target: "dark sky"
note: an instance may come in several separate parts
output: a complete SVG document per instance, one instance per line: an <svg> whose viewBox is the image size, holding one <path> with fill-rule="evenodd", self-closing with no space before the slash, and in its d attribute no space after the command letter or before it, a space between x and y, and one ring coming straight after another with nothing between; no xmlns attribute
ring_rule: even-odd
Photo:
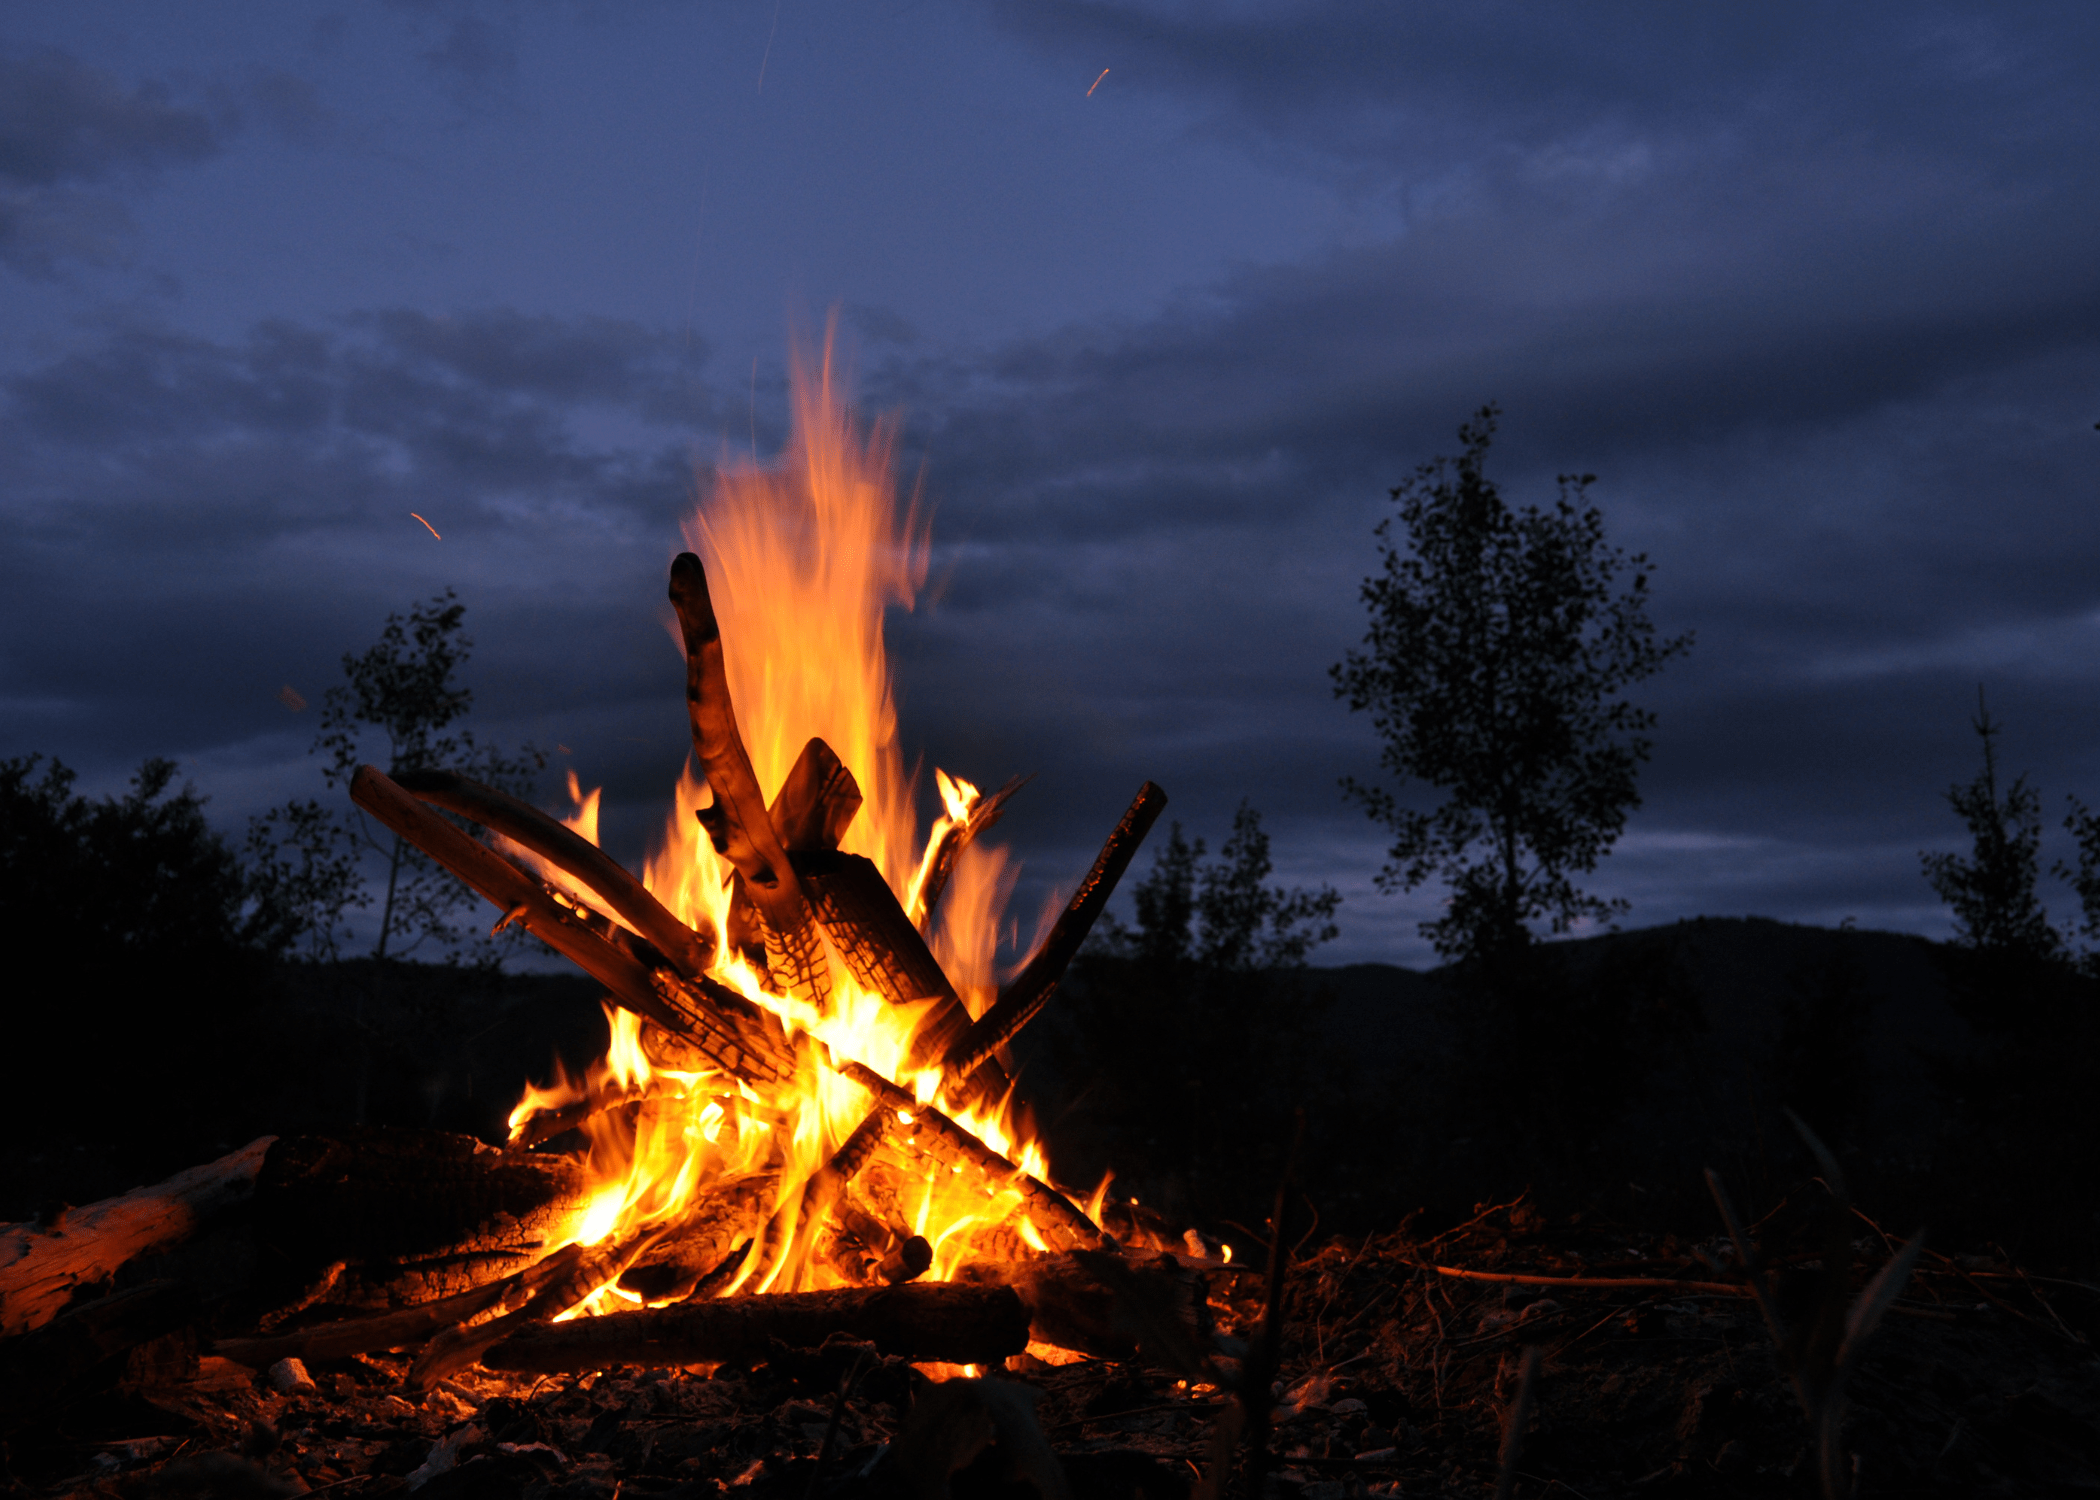
<svg viewBox="0 0 2100 1500"><path fill-rule="evenodd" d="M1987 6L925 3L155 4L73 0L0 18L0 755L54 751L107 791L150 752L177 756L224 824L320 784L284 684L315 700L388 613L452 584L468 604L482 730L568 746L585 781L607 785L607 846L631 860L661 819L684 749L680 662L663 629L665 568L708 463L783 440L787 341L837 306L866 410L902 413L905 473L934 505L936 597L891 622L908 752L987 784L1039 770L1005 826L1025 864L1022 909L1075 878L1141 778L1159 780L1188 829L1217 842L1242 796L1264 811L1283 878L1342 888L1344 936L1324 956L1419 963L1438 893L1374 894L1382 842L1335 784L1375 768L1370 727L1333 700L1325 671L1363 632L1357 596L1388 490L1490 398L1506 411L1490 467L1516 501L1550 501L1556 472L1590 471L1616 543L1651 554L1656 621L1698 645L1638 696L1661 715L1642 808L1593 885L1632 900L1637 926L1705 912L1946 932L1917 852L1959 843L1942 793L1976 765L1969 722L1979 681L2054 823L2069 791L2100 801L2100 11L2088 4Z"/></svg>

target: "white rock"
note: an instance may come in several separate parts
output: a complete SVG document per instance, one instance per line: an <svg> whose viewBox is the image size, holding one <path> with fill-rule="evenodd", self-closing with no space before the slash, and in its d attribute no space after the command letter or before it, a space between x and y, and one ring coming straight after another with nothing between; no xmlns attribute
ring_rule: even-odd
<svg viewBox="0 0 2100 1500"><path fill-rule="evenodd" d="M270 1366L267 1372L267 1378L271 1387L280 1393L309 1392L316 1390L316 1385L303 1362L296 1358L285 1358Z"/></svg>

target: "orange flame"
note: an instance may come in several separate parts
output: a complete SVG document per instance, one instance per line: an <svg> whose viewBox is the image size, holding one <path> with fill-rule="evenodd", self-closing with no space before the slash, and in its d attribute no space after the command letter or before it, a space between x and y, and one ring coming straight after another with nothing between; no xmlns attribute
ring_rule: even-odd
<svg viewBox="0 0 2100 1500"><path fill-rule="evenodd" d="M979 798L974 785L935 770L944 812L921 849L881 629L886 607L912 604L926 574L928 540L915 505L899 510L891 481L894 423L861 429L843 402L828 335L820 359L794 362L793 439L778 466L724 465L684 534L705 561L739 725L762 791L774 797L810 737L823 737L859 784L863 801L841 847L869 858L920 919L920 893L941 835L967 821ZM719 1290L753 1292L838 1284L849 1278L837 1258L815 1253L828 1226L799 1222L806 1187L874 1106L863 1090L830 1067L829 1060L861 1062L929 1101L940 1082L936 1070L905 1077L913 1033L929 1007L890 1005L860 987L833 956L837 989L826 1012L773 995L728 939L729 872L694 818L711 796L689 765L678 784L662 847L645 862L644 883L678 917L715 938L715 977L781 1017L801 1059L791 1085L764 1093L723 1074L671 1070L647 1054L637 1018L608 1006L612 1048L584 1077L529 1089L512 1117L513 1134L542 1109L606 1105L587 1121L592 1199L571 1233L587 1244L677 1227L710 1190L757 1183L772 1214L763 1239ZM1046 1249L1024 1214L1017 1184L984 1180L906 1150L884 1149L855 1181L890 1230L931 1241L937 1278L977 1255ZM935 955L974 1015L992 1000L997 929L1015 874L1004 850L965 845L955 862L933 940ZM1048 1176L1040 1147L1021 1133L1005 1099L955 1117L1025 1173ZM598 802L571 774L569 826L595 843ZM608 1287L590 1310L634 1296Z"/></svg>

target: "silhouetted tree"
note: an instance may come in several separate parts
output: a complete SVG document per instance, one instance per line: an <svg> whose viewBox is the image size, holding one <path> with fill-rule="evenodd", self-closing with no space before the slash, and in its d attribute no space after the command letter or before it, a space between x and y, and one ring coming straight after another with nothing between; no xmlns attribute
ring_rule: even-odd
<svg viewBox="0 0 2100 1500"><path fill-rule="evenodd" d="M378 643L342 658L346 682L329 688L313 753L326 755L321 774L329 787L345 793L359 765L372 761L390 774L451 768L518 795L528 795L546 757L529 745L512 754L482 743L460 722L472 708L472 691L455 680L473 645L463 630L464 607L449 589L405 615L389 614ZM347 910L371 905L365 863L374 860L380 914L370 953L378 961L407 956L428 942L441 947L447 957L492 962L500 949L489 939L461 926L454 918L480 899L410 844L353 808L335 811L310 798L276 809L252 823L247 847L252 866L277 884L285 904L300 911L308 956L332 959L342 940Z"/></svg>
<svg viewBox="0 0 2100 1500"><path fill-rule="evenodd" d="M1920 854L1926 880L1953 912L1960 944L1995 957L2032 961L2054 961L2066 955L2063 937L2051 924L2036 892L2041 831L2040 797L2021 774L2000 795L1995 740L2003 728L1991 720L1979 685L1978 712L1971 725L1982 743L1982 768L1972 781L1950 787L1946 799L1971 833L1972 852L1969 858L1946 852ZM2075 806L2069 823L2076 833L2082 809ZM2100 864L2094 864L2095 890L2100 895Z"/></svg>
<svg viewBox="0 0 2100 1500"><path fill-rule="evenodd" d="M286 912L252 887L233 851L206 821L203 796L175 782L176 764L160 757L145 760L124 795L92 800L74 793L76 774L60 762L31 755L0 761L0 942L17 967L7 1010L13 1131L0 1176L0 1218L36 1207L25 1199L56 1188L74 1195L113 1191L220 1151L246 1099L242 1060L274 957L292 937Z"/></svg>
<svg viewBox="0 0 2100 1500"><path fill-rule="evenodd" d="M1384 789L1345 779L1344 791L1395 836L1377 884L1401 892L1439 876L1451 890L1446 915L1421 929L1446 958L1489 956L1525 946L1538 919L1562 933L1580 918L1609 918L1627 906L1579 891L1572 877L1593 870L1639 802L1635 770L1649 756L1653 715L1616 696L1690 647L1691 634L1659 640L1646 612L1648 560L1607 546L1601 512L1582 503L1592 475L1562 475L1560 499L1551 509L1511 509L1482 468L1499 410L1490 404L1460 428L1461 455L1436 458L1391 492L1400 509L1376 528L1384 568L1361 586L1371 623L1363 645L1330 670L1338 696L1370 715L1383 741L1381 764L1399 776L1444 792L1442 806L1424 813ZM1618 590L1619 574L1631 568L1631 586Z"/></svg>
<svg viewBox="0 0 2100 1500"><path fill-rule="evenodd" d="M2076 956L2064 934L2051 924L2036 890L2040 859L2040 796L2023 774L2001 790L1995 740L2003 728L1990 718L1980 687L1974 729L1983 745L1983 767L1971 782L1950 787L1947 798L1973 840L1970 855L1922 854L1925 876L1955 915L1957 938L1934 952L1953 1006L1978 1034L1973 1045L1932 1059L1935 1075L1964 1129L1949 1139L1941 1166L1959 1228L2062 1265L2088 1266L2100 1247L2100 1220L2058 1206L2090 1203L2100 1190L2100 1105L2091 1083L2100 1058L2100 976L2092 950ZM2100 832L2095 817L2074 798L2065 824L2080 844L2078 866L2056 865L2082 898L2088 935L2099 936Z"/></svg>

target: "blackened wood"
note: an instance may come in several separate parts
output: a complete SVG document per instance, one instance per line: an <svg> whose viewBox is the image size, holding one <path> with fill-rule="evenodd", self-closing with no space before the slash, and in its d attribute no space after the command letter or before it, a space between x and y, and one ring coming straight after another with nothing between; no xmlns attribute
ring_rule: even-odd
<svg viewBox="0 0 2100 1500"><path fill-rule="evenodd" d="M68 1209L54 1221L0 1227L0 1337L13 1337L47 1324L60 1314L82 1287L108 1284L122 1266L139 1256L189 1239L222 1213L248 1200L274 1138L266 1136L212 1163L186 1170L163 1182L96 1203Z"/></svg>
<svg viewBox="0 0 2100 1500"><path fill-rule="evenodd" d="M620 1278L620 1286L652 1302L681 1299L695 1293L707 1275L733 1254L738 1245L752 1240L761 1232L775 1208L779 1187L777 1173L754 1173L716 1184L665 1234L652 1244Z"/></svg>
<svg viewBox="0 0 2100 1500"><path fill-rule="evenodd" d="M1016 776L992 794L979 799L963 822L950 824L941 834L927 861L927 868L916 896L916 921L922 931L929 932L934 912L962 850L998 821L1008 800L1033 777Z"/></svg>
<svg viewBox="0 0 2100 1500"><path fill-rule="evenodd" d="M491 902L604 985L620 1005L678 1035L725 1070L757 1086L778 1085L792 1076L795 1057L776 1020L705 975L690 981L666 969L653 970L594 931L549 895L536 879L480 843L407 792L373 766L359 767L351 786L353 800Z"/></svg>
<svg viewBox="0 0 2100 1500"><path fill-rule="evenodd" d="M833 851L810 851L790 855L813 912L856 981L891 1004L933 1001L914 1034L909 1070L934 1066L970 1027L971 1018L959 995L875 864L864 857ZM1008 1081L1000 1069L986 1077L980 1091L1003 1093Z"/></svg>
<svg viewBox="0 0 2100 1500"><path fill-rule="evenodd" d="M680 621L687 658L687 702L695 752L715 800L707 829L722 854L744 878L746 888L761 917L769 970L777 990L824 1009L831 986L821 943L767 807L740 734L728 686L720 629L699 557L683 552L672 563L669 594Z"/></svg>
<svg viewBox="0 0 2100 1500"><path fill-rule="evenodd" d="M480 1325L451 1327L433 1339L412 1364L406 1382L419 1390L430 1390L441 1380L479 1361L488 1349L508 1337L551 1322L618 1278L662 1232L655 1231L625 1240L587 1247L569 1247L580 1251L535 1291L524 1306Z"/></svg>
<svg viewBox="0 0 2100 1500"><path fill-rule="evenodd" d="M877 1263L874 1273L889 1284L900 1284L913 1281L931 1268L934 1256L931 1244L923 1236L911 1235L904 1239Z"/></svg>
<svg viewBox="0 0 2100 1500"><path fill-rule="evenodd" d="M892 1005L932 999L934 1007L921 1024L920 1039L936 1038L941 1049L966 1029L970 1019L957 993L876 865L865 857L833 851L807 851L790 856L812 910L856 981Z"/></svg>
<svg viewBox="0 0 2100 1500"><path fill-rule="evenodd" d="M564 1239L589 1200L582 1167L570 1158L517 1150L495 1151L468 1136L425 1130L364 1128L331 1134L282 1137L270 1147L258 1175L251 1212L262 1261L255 1296L278 1306L310 1287L315 1268L337 1260L347 1264L321 1303L329 1308L400 1307L465 1292L535 1264Z"/></svg>
<svg viewBox="0 0 2100 1500"><path fill-rule="evenodd" d="M1086 1250L1031 1259L970 1263L957 1270L958 1282L1012 1285L1029 1309L1035 1339L1103 1359L1138 1360L1192 1377L1206 1372L1212 1326L1206 1278L1167 1255L1127 1255L1113 1251Z"/></svg>
<svg viewBox="0 0 2100 1500"><path fill-rule="evenodd" d="M403 772L392 779L420 800L448 809L510 839L569 874L595 894L607 909L625 921L690 979L706 972L711 960L711 940L694 931L663 906L638 879L599 848L560 821L514 797L449 770Z"/></svg>
<svg viewBox="0 0 2100 1500"><path fill-rule="evenodd" d="M374 1316L340 1320L271 1336L220 1339L213 1352L258 1370L283 1359L322 1360L346 1358L354 1354L410 1347L493 1308L521 1308L543 1286L564 1272L582 1252L581 1246L572 1246L511 1275L466 1292Z"/></svg>
<svg viewBox="0 0 2100 1500"><path fill-rule="evenodd" d="M1145 782L1046 939L1022 970L1002 988L998 1000L949 1047L943 1059L943 1073L952 1081L968 1078L1038 1014L1056 989L1142 841L1166 804L1166 794L1154 782Z"/></svg>
<svg viewBox="0 0 2100 1500"><path fill-rule="evenodd" d="M775 1340L792 1348L817 1348L834 1334L873 1344L881 1354L911 1361L990 1364L1024 1351L1029 1335L1028 1315L1020 1297L1010 1287L917 1283L905 1285L738 1297L588 1318L522 1332L499 1343L481 1358L487 1369L530 1374L586 1371L618 1364L679 1365L763 1360Z"/></svg>
<svg viewBox="0 0 2100 1500"><path fill-rule="evenodd" d="M974 1134L936 1108L919 1105L909 1092L860 1063L848 1061L836 1065L839 1074L869 1090L881 1104L911 1117L908 1125L899 1122L891 1136L948 1165L967 1165L1020 1193L1029 1222L1053 1247L1067 1249L1098 1244L1101 1232L1060 1192L1027 1173L981 1141Z"/></svg>
<svg viewBox="0 0 2100 1500"><path fill-rule="evenodd" d="M822 738L809 739L769 809L769 818L784 850L791 852L836 849L862 804L862 793L850 771Z"/></svg>

